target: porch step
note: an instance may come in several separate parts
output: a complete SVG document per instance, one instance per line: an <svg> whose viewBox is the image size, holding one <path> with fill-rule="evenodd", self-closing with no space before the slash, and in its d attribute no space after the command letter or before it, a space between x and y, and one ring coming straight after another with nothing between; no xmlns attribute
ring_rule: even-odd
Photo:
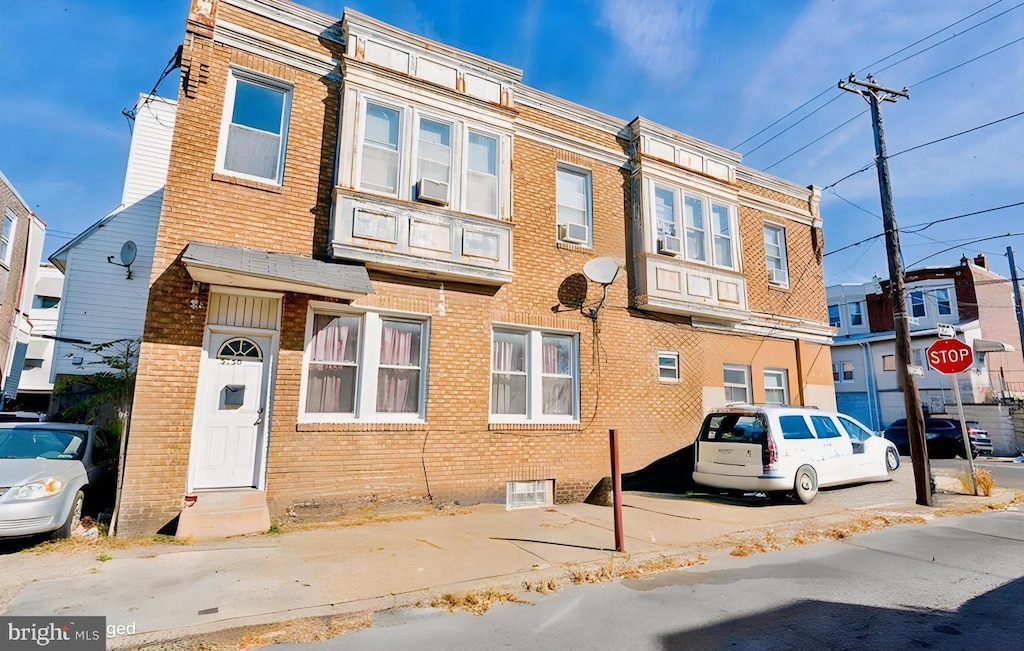
<svg viewBox="0 0 1024 651"><path fill-rule="evenodd" d="M223 538L236 535L264 532L270 529L270 520L265 491L251 490L203 492L194 494L195 501L183 509L179 518L176 537L196 539ZM193 496L188 496L185 503L188 503Z"/></svg>

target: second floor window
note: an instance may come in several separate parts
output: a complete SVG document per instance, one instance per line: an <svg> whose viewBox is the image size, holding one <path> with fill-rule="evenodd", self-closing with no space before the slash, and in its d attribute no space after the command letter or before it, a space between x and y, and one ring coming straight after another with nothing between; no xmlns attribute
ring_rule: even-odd
<svg viewBox="0 0 1024 651"><path fill-rule="evenodd" d="M841 327L841 320L840 305L828 305L829 326L838 328Z"/></svg>
<svg viewBox="0 0 1024 651"><path fill-rule="evenodd" d="M591 208L591 178L588 172L559 164L556 170L557 236L560 241L589 246L591 242L592 213Z"/></svg>
<svg viewBox="0 0 1024 651"><path fill-rule="evenodd" d="M847 305L849 314L850 324L852 326L859 326L863 325L863 318L862 303L858 302L852 302Z"/></svg>
<svg viewBox="0 0 1024 651"><path fill-rule="evenodd" d="M764 229L765 250L769 284L781 287L789 287L789 281L788 264L786 247L785 230L782 226L766 223Z"/></svg>
<svg viewBox="0 0 1024 651"><path fill-rule="evenodd" d="M3 216L2 228L0 228L0 260L6 265L10 265L11 243L11 238L13 237L14 225L14 217L9 212Z"/></svg>
<svg viewBox="0 0 1024 651"><path fill-rule="evenodd" d="M365 187L390 194L397 194L399 179L400 151L401 111L380 105L368 103L366 108L364 138L363 143L361 184Z"/></svg>
<svg viewBox="0 0 1024 651"><path fill-rule="evenodd" d="M467 150L466 203L466 211L497 217L499 188L498 177L498 142L496 137L470 130L468 135Z"/></svg>
<svg viewBox="0 0 1024 651"><path fill-rule="evenodd" d="M290 105L291 87L286 83L246 71L231 69L225 100L225 126L222 133L218 156L218 167L222 172L276 184L282 184Z"/></svg>
<svg viewBox="0 0 1024 651"><path fill-rule="evenodd" d="M440 203L447 204L449 200L449 190L451 183L451 167L452 149L451 136L452 128L451 124L421 117L419 123L417 146L417 196L421 199L428 196ZM437 185L430 188L423 187L427 181ZM436 190L436 194L430 192Z"/></svg>
<svg viewBox="0 0 1024 651"><path fill-rule="evenodd" d="M926 316L926 311L923 291L915 291L909 293L910 301L910 312L912 317L922 317Z"/></svg>
<svg viewBox="0 0 1024 651"><path fill-rule="evenodd" d="M688 260L727 269L736 269L736 249L738 242L735 236L734 209L727 204L710 197L654 183L652 200L658 252L684 257Z"/></svg>
<svg viewBox="0 0 1024 651"><path fill-rule="evenodd" d="M935 297L937 305L937 313L944 316L952 314L951 304L949 290L945 288L935 290Z"/></svg>

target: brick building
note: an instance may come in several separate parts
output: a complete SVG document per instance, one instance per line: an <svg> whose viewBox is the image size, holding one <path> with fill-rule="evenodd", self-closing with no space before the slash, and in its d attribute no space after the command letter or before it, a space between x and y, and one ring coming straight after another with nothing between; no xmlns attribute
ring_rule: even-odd
<svg viewBox="0 0 1024 651"><path fill-rule="evenodd" d="M925 352L938 338L938 324L952 325L957 337L974 348L975 362L971 370L957 375L962 396L965 403L988 403L1024 396L1024 358L1016 319L1011 281L989 270L986 255L980 254L973 261L963 257L956 266L915 269L905 272L906 304L910 319L912 365L922 368L917 384L925 412L940 414L954 411L953 377L931 369ZM879 430L905 415L903 392L897 382L892 294L889 280L861 284L841 284L826 288L830 323L838 330L831 353L837 402L840 410Z"/></svg>
<svg viewBox="0 0 1024 651"><path fill-rule="evenodd" d="M177 115L154 260L119 519L121 533L156 531L180 514L179 534L203 535L212 517L240 532L268 526L271 518L328 518L356 505L405 503L412 500L499 501L514 507L582 499L607 471L607 430L619 429L623 469L637 469L692 442L705 410L729 401L786 402L834 407L822 272L819 192L743 167L739 155L645 120L622 121L528 87L517 69L413 35L353 11L334 19L281 0L193 2L183 52ZM586 262L609 257L618 273L606 289L581 273Z"/></svg>
<svg viewBox="0 0 1024 651"><path fill-rule="evenodd" d="M28 315L32 305L33 295L45 234L45 225L35 214L10 181L0 171L0 364L0 385L2 389L2 401L8 408L15 408L20 379L27 353L31 331Z"/></svg>

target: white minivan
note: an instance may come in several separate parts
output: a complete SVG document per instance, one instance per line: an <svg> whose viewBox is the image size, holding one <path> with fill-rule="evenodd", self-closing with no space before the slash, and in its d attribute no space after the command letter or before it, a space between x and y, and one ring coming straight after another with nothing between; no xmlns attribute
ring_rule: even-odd
<svg viewBox="0 0 1024 651"><path fill-rule="evenodd" d="M696 443L694 481L704 486L746 492L764 492L772 496L793 494L802 504L812 501L821 487L864 482L888 480L900 463L899 453L891 442L872 432L856 420L843 414L802 407L741 405L716 410L706 416Z"/></svg>

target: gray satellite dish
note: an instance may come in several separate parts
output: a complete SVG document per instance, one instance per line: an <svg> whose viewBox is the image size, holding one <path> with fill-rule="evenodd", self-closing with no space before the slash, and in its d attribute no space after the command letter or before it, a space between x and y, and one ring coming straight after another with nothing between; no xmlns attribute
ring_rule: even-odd
<svg viewBox="0 0 1024 651"><path fill-rule="evenodd" d="M615 259L608 257L599 257L588 261L583 267L583 273L590 281L607 286L614 282L619 269L619 264Z"/></svg>
<svg viewBox="0 0 1024 651"><path fill-rule="evenodd" d="M133 241L129 240L123 244L120 253L120 257L121 261L124 266L130 266L135 261L137 253L137 246Z"/></svg>

